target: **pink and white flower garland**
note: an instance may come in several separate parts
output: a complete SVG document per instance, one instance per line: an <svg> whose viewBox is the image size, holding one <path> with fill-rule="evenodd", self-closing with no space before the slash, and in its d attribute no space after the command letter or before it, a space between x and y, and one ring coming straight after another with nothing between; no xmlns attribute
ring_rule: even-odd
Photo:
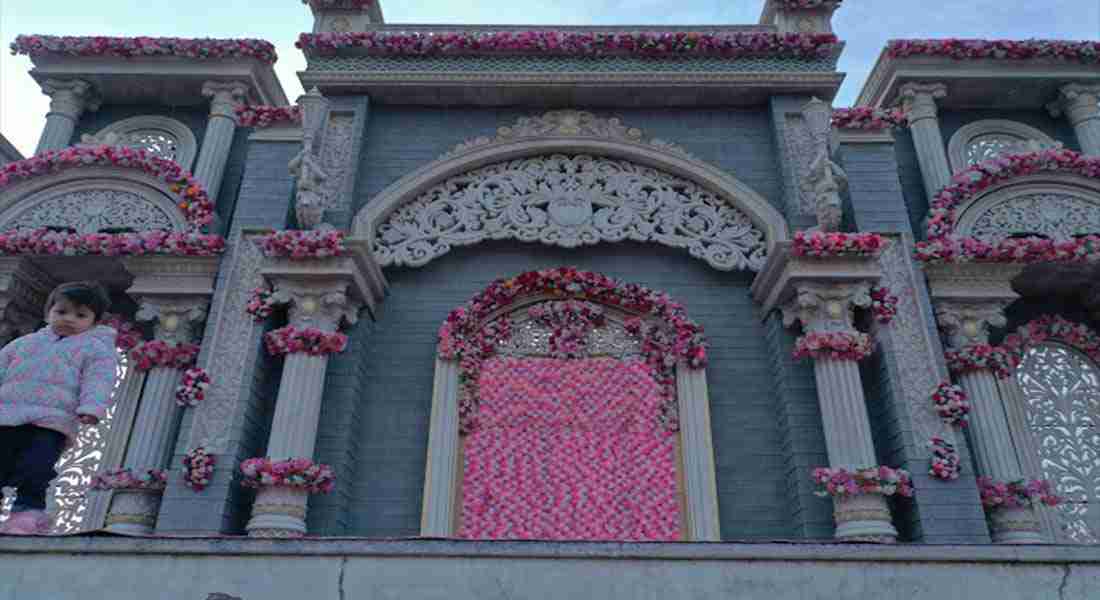
<svg viewBox="0 0 1100 600"><path fill-rule="evenodd" d="M1079 262L1100 259L1100 236L1088 236L1065 242L1055 242L1042 238L1009 238L995 245L973 238L958 237L955 233L958 208L967 204L982 192L997 184L1016 178L1041 173L1064 173L1100 180L1100 157L1085 156L1068 149L1047 149L1031 153L1002 155L970 167L953 177L952 184L940 191L933 200L927 221L927 241L917 244L916 259L927 262Z"/></svg>
<svg viewBox="0 0 1100 600"><path fill-rule="evenodd" d="M872 301L870 309L876 320L882 324L889 324L896 317L898 309L899 298L893 295L889 287L883 286L873 286L870 290L870 294Z"/></svg>
<svg viewBox="0 0 1100 600"><path fill-rule="evenodd" d="M331 467L323 464L315 464L311 459L297 458L273 462L270 458L252 458L241 462L240 469L243 476L241 483L244 487L256 488L267 487L284 487L301 489L311 494L327 494L334 489L335 475Z"/></svg>
<svg viewBox="0 0 1100 600"><path fill-rule="evenodd" d="M216 460L215 456L206 452L205 448L200 446L193 449L186 453L182 460L183 468L183 480L185 485L197 493L203 490L210 484L213 477Z"/></svg>
<svg viewBox="0 0 1100 600"><path fill-rule="evenodd" d="M1028 348L1052 339L1059 340L1089 356L1092 361L1100 363L1100 336L1087 325L1069 321L1059 315L1044 315L1017 329L1016 333L1005 336L1003 345L1017 356L1017 362L1021 361Z"/></svg>
<svg viewBox="0 0 1100 600"><path fill-rule="evenodd" d="M844 0L772 0L780 8L787 10L826 8L834 9L839 7Z"/></svg>
<svg viewBox="0 0 1100 600"><path fill-rule="evenodd" d="M874 347L871 339L868 335L860 332L810 332L799 338L796 342L792 357L799 359L810 357L817 359L828 359L842 361L860 361L870 356L873 352Z"/></svg>
<svg viewBox="0 0 1100 600"><path fill-rule="evenodd" d="M819 487L814 493L818 496L840 498L858 495L877 494L884 496L893 496L912 497L914 493L910 476L906 470L883 466L858 469L852 472L842 468L815 468L812 473L813 482Z"/></svg>
<svg viewBox="0 0 1100 600"><path fill-rule="evenodd" d="M933 437L931 441L932 454L929 474L934 477L946 481L957 480L961 472L961 461L955 446L938 437Z"/></svg>
<svg viewBox="0 0 1100 600"><path fill-rule="evenodd" d="M1001 346L995 346L987 344L974 344L957 351L945 351L945 356L949 370L954 374L959 374L984 369L992 371L995 376L1001 379L1007 379L1019 365L1019 356L1012 349Z"/></svg>
<svg viewBox="0 0 1100 600"><path fill-rule="evenodd" d="M851 256L870 257L877 256L887 245L885 238L879 234L875 233L806 232L800 230L794 234L792 249L792 255L800 257L827 258L832 257Z"/></svg>
<svg viewBox="0 0 1100 600"><path fill-rule="evenodd" d="M277 307L283 305L276 298L273 290L266 287L262 287L253 289L245 308L245 312L251 316L255 322L261 322L267 319L274 311Z"/></svg>
<svg viewBox="0 0 1100 600"><path fill-rule="evenodd" d="M301 106L239 105L235 110L240 126L245 127L265 128L278 123L286 122L300 124L302 120Z"/></svg>
<svg viewBox="0 0 1100 600"><path fill-rule="evenodd" d="M106 56L124 58L155 56L173 56L204 60L252 58L271 64L277 61L275 46L262 39L230 39L158 37L59 36L47 35L19 35L10 46L13 55L21 54L31 56L55 55L80 57L95 56Z"/></svg>
<svg viewBox="0 0 1100 600"><path fill-rule="evenodd" d="M267 333L264 337L265 345L268 353L274 356L303 353L312 356L324 356L341 352L346 348L348 339L346 335L336 332L329 332L316 328L304 328L300 329L293 326L287 326Z"/></svg>
<svg viewBox="0 0 1100 600"><path fill-rule="evenodd" d="M140 330L132 321L121 315L114 313L108 313L103 318L101 324L115 329L117 333L116 340L116 347L122 352L126 353L139 344L142 340L143 336Z"/></svg>
<svg viewBox="0 0 1100 600"><path fill-rule="evenodd" d="M1064 499L1053 492L1053 487L1050 481L1039 479L1024 479L1008 482L997 481L987 476L978 477L978 484L983 506L990 509L1001 508L1018 508L1031 507L1036 501L1051 507L1064 503Z"/></svg>
<svg viewBox="0 0 1100 600"><path fill-rule="evenodd" d="M280 257L294 259L308 259L325 258L343 255L345 251L344 242L345 234L338 230L281 230L260 238L259 243L264 255L270 257Z"/></svg>
<svg viewBox="0 0 1100 600"><path fill-rule="evenodd" d="M111 470L95 475L91 483L91 488L95 490L144 490L157 491L164 490L167 484L167 477L163 470L151 469L139 476L134 475L130 468Z"/></svg>
<svg viewBox="0 0 1100 600"><path fill-rule="evenodd" d="M211 379L207 372L201 368L190 368L183 373L180 384L176 387L175 396L177 405L183 407L197 407L205 398L205 393L209 388L211 383Z"/></svg>
<svg viewBox="0 0 1100 600"><path fill-rule="evenodd" d="M945 423L965 428L968 424L968 415L971 409L966 392L959 385L954 385L949 382L941 382L931 397L937 413Z"/></svg>
<svg viewBox="0 0 1100 600"><path fill-rule="evenodd" d="M171 344L161 340L144 341L131 349L128 356L132 367L139 371L148 371L157 367L170 368L180 370L187 370L195 363L200 349L198 345L189 343Z"/></svg>
<svg viewBox="0 0 1100 600"><path fill-rule="evenodd" d="M548 302L537 304L528 309L528 315L551 329L550 346L550 357L564 359L585 357L587 346L587 337L589 333L605 324L606 318L601 308L591 303L572 301L563 301L559 302Z"/></svg>
<svg viewBox="0 0 1100 600"><path fill-rule="evenodd" d="M220 235L172 232L157 230L135 233L106 234L102 233L84 234L58 232L43 228L0 232L0 255L19 256L80 256L85 255L108 256L138 256L156 254L183 256L215 256L225 251L225 239Z"/></svg>
<svg viewBox="0 0 1100 600"><path fill-rule="evenodd" d="M832 126L841 129L871 130L876 131L908 127L908 115L901 109L887 109L865 106L856 107L834 109L832 117Z"/></svg>
<svg viewBox="0 0 1100 600"><path fill-rule="evenodd" d="M1006 40L960 39L949 38L947 39L909 39L889 41L886 48L887 55L892 58L901 58L913 56L928 56L943 57L959 60L1003 59L1014 60L1046 59L1094 64L1100 61L1100 42L1092 41L1035 40Z"/></svg>
<svg viewBox="0 0 1100 600"><path fill-rule="evenodd" d="M840 46L836 35L823 33L798 33L750 32L712 33L690 31L606 32L532 30L528 31L486 31L442 31L389 31L302 33L295 45L300 50L333 53L342 49L357 48L373 54L414 56L433 55L535 54L577 56L632 55L654 57L716 56L728 59L766 57L815 59L832 56Z"/></svg>
<svg viewBox="0 0 1100 600"><path fill-rule="evenodd" d="M95 146L75 146L57 150L51 150L23 160L13 162L0 167L0 189L22 181L76 167L103 166L135 169L168 184L170 189L177 197L177 205L196 232L213 221L214 205L203 187L194 176L173 161L150 155L143 150L122 146L99 145Z"/></svg>
<svg viewBox="0 0 1100 600"><path fill-rule="evenodd" d="M367 9L373 4L374 0L302 0L302 3L309 5L316 9L321 9L342 8L349 7L354 9L363 10Z"/></svg>

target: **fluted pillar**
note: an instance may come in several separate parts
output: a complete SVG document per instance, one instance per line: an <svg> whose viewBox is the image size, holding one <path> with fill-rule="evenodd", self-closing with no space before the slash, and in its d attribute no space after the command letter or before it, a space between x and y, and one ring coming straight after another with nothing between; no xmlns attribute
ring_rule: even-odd
<svg viewBox="0 0 1100 600"><path fill-rule="evenodd" d="M329 359L327 355L315 356L292 352L285 359L268 446L267 458L276 461L301 458L312 459L317 436L325 376ZM273 276L269 278L274 285L276 295L289 305L290 326L297 328L315 328L330 333L336 332L342 324L355 324L360 305L348 296L348 282L337 279L318 279ZM305 534L308 494L305 490L282 486L263 486L257 493L247 530L251 537L299 537Z"/></svg>
<svg viewBox="0 0 1100 600"><path fill-rule="evenodd" d="M817 390L823 422L830 467L853 471L876 466L877 462L858 363L854 360L815 356L814 365ZM782 307L785 323L789 326L799 321L807 335L838 333L860 335L853 323L853 308L870 306L870 282L853 283L806 283L798 285L796 298ZM838 539L892 542L898 537L884 496L875 493L834 498L837 527L835 535Z"/></svg>
<svg viewBox="0 0 1100 600"><path fill-rule="evenodd" d="M168 466L182 410L176 403L175 392L181 378L181 370L168 366L155 366L147 373L122 466L136 475L152 470L163 470ZM205 318L208 304L205 300L190 298L173 298L158 297L143 299L136 316L138 321L153 322L155 339L172 345L191 343ZM106 522L106 529L120 533L144 535L153 533L163 490L115 490Z"/></svg>
<svg viewBox="0 0 1100 600"><path fill-rule="evenodd" d="M971 410L969 421L970 438L979 474L1004 482L1019 480L1024 476L1012 438L1005 407L993 372L987 368L980 368L957 375L958 382L970 398ZM940 301L936 308L938 321L951 350L960 351L970 346L988 344L990 326L1002 326L1007 322L1002 312L1006 304L995 302L971 303L952 301ZM1033 508L1000 508L991 509L989 515L993 540L998 543L1039 543L1043 541L1038 517Z"/></svg>
<svg viewBox="0 0 1100 600"><path fill-rule="evenodd" d="M936 100L947 96L947 87L941 83L907 83L900 88L899 94L904 110L908 113L909 123L926 192L930 199L950 184L952 176L939 123Z"/></svg>
<svg viewBox="0 0 1100 600"><path fill-rule="evenodd" d="M1053 116L1058 117L1064 115L1074 128L1081 149L1084 154L1095 156L1100 156L1100 85L1094 84L1088 85L1084 84L1071 83L1060 88L1058 100L1048 105L1048 109Z"/></svg>
<svg viewBox="0 0 1100 600"><path fill-rule="evenodd" d="M211 200L216 202L232 145L237 124L236 108L245 101L249 89L247 84L238 82L208 82L203 85L202 94L211 99L211 109L203 141L194 171L195 176L204 186Z"/></svg>
<svg viewBox="0 0 1100 600"><path fill-rule="evenodd" d="M50 79L42 83L41 88L43 93L51 97L50 108L46 118L46 123L36 150L36 154L51 150L61 149L69 146L78 121L84 112L98 110L100 103L91 84L82 80L56 80Z"/></svg>

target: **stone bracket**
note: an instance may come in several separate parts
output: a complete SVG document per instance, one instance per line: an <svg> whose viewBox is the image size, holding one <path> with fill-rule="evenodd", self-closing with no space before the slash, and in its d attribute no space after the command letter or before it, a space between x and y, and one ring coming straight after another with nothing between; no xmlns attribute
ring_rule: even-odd
<svg viewBox="0 0 1100 600"><path fill-rule="evenodd" d="M808 284L827 285L873 283L882 278L882 271L877 257L857 257L811 258L794 256L792 252L792 242L781 242L776 245L763 269L752 284L751 291L754 298L763 308L762 314L766 317L773 310L785 305L799 293L799 288Z"/></svg>

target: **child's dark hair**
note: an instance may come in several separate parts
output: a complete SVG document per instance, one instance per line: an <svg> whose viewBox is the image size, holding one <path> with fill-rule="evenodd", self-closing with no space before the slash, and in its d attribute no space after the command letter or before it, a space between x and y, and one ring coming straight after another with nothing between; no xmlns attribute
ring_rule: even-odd
<svg viewBox="0 0 1100 600"><path fill-rule="evenodd" d="M88 307L94 313L97 323L110 307L111 301L108 292L98 281L78 281L60 284L48 296L45 309L47 314L57 301L62 297L77 305Z"/></svg>

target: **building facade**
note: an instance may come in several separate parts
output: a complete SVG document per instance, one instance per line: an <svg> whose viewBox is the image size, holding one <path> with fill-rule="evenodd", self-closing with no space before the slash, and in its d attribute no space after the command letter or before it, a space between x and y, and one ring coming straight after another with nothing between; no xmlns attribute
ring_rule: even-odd
<svg viewBox="0 0 1100 600"><path fill-rule="evenodd" d="M112 288L124 367L111 417L63 457L54 495L55 537L0 538L0 596L220 598L515 597L712 597L1085 598L1100 582L1100 287L1100 77L1097 42L900 40L884 49L854 109L833 109L842 41L831 30L835 1L769 0L758 25L673 28L386 25L379 2L313 1L314 28L297 42L309 62L300 77L307 92L291 106L272 70L274 48L259 40L19 37L12 49L28 55L51 108L35 157L0 164L3 330L7 340L38 327L44 293L61 280L96 277Z"/></svg>

